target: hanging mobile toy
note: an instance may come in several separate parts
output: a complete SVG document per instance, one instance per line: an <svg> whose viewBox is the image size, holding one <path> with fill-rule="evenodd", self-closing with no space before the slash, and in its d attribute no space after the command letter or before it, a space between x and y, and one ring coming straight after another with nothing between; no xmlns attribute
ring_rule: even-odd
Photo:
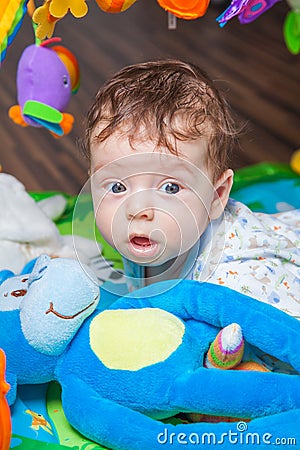
<svg viewBox="0 0 300 450"><path fill-rule="evenodd" d="M209 5L209 0L157 0L160 6L177 17L183 19L190 20L199 18L205 14Z"/></svg>
<svg viewBox="0 0 300 450"><path fill-rule="evenodd" d="M37 38L41 40L52 37L57 21L61 19L69 12L75 17L79 18L83 17L87 14L88 10L85 0L45 0L44 4L36 9L32 17L33 22L37 24L37 27L35 31ZM103 11L111 13L118 13L126 10L137 0L96 0L97 4Z"/></svg>
<svg viewBox="0 0 300 450"><path fill-rule="evenodd" d="M262 14L269 9L276 3L281 0L233 0L229 6L216 20L221 27L225 26L228 21L237 15L241 24L245 24L249 23L253 21Z"/></svg>
<svg viewBox="0 0 300 450"><path fill-rule="evenodd" d="M45 0L44 4L36 9L32 17L33 21L37 26L35 33L37 38L41 40L52 37L56 22L61 19L69 12L75 17L78 18L84 17L88 11L86 0ZM118 13L126 10L137 0L96 0L96 2L103 11L110 13Z"/></svg>
<svg viewBox="0 0 300 450"><path fill-rule="evenodd" d="M71 94L77 92L80 81L80 76L78 64L74 55L63 46L59 46L49 47L50 44L60 42L61 38L53 38L43 42L39 45L35 44L28 46L22 54L18 65L17 74L17 94L18 104L11 107L9 111L9 117L16 123L22 126L44 127L50 131L55 137L60 137L70 132L72 128L74 120L72 115L64 112L70 99Z"/></svg>
<svg viewBox="0 0 300 450"><path fill-rule="evenodd" d="M300 0L286 0L291 8L291 11L287 13L283 27L283 34L285 42L287 47L290 52L296 55L300 53Z"/></svg>
<svg viewBox="0 0 300 450"><path fill-rule="evenodd" d="M101 9L106 12L113 13L117 13L122 12L128 9L136 0L96 0L96 2Z"/></svg>
<svg viewBox="0 0 300 450"><path fill-rule="evenodd" d="M34 23L38 24L35 32L38 39L42 40L46 38L51 38L53 34L56 22L61 19L70 11L72 15L76 18L80 18L85 16L88 12L88 8L85 0L45 0L44 4L36 9L32 17Z"/></svg>
<svg viewBox="0 0 300 450"><path fill-rule="evenodd" d="M27 6L28 0L1 0L0 3L0 64L4 59L8 48L14 39L21 26L23 18L27 10Z"/></svg>
<svg viewBox="0 0 300 450"><path fill-rule="evenodd" d="M9 384L6 383L5 378L5 373L6 359L4 351L0 348L0 450L9 450L11 437L11 430L12 430L11 426L10 409L7 402L6 398L6 394L10 388Z"/></svg>

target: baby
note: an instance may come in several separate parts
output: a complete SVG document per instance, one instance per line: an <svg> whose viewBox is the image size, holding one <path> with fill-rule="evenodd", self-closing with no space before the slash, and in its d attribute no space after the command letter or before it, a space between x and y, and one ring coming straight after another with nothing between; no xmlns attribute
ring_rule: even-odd
<svg viewBox="0 0 300 450"><path fill-rule="evenodd" d="M125 270L131 290L165 279L186 278L224 285L279 308L300 320L300 211L296 210L274 215L254 213L241 203L229 199L234 173L229 167L229 158L237 133L228 106L209 77L195 65L175 60L163 60L132 65L120 71L100 89L88 114L84 148L90 160L91 186L97 226L103 236L123 257Z"/></svg>

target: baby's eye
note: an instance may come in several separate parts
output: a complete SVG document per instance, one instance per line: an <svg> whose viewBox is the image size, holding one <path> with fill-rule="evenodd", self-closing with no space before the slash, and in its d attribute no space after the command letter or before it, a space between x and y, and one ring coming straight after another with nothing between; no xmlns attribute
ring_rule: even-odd
<svg viewBox="0 0 300 450"><path fill-rule="evenodd" d="M127 190L124 184L120 182L116 182L118 183L111 183L109 186L109 190L116 194L125 192Z"/></svg>
<svg viewBox="0 0 300 450"><path fill-rule="evenodd" d="M180 191L180 187L177 183L171 182L166 182L168 183L164 183L160 188L160 190L164 191L165 193L172 194L176 194Z"/></svg>

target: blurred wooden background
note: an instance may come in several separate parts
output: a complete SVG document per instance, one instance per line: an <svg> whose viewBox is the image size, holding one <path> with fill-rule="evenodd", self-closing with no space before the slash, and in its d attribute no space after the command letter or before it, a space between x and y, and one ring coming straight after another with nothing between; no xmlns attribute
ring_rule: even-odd
<svg viewBox="0 0 300 450"><path fill-rule="evenodd" d="M81 66L81 86L78 92L71 100L67 110L75 116L76 122L71 134L59 140L55 139L44 129L22 128L11 122L7 115L8 108L16 102L16 88L15 79L17 63L24 48L33 43L33 32L29 18L25 17L22 27L8 53L0 71L0 162L4 171L13 174L23 182L28 190L61 190L76 195L87 178L87 163L79 153L77 142L82 132L82 122L94 95L101 84L117 70L126 65L155 58L174 57L192 61L204 68L217 81L238 117L247 124L232 160L232 167L236 168L262 161L288 162L293 151L300 147L300 56L290 55L283 42L282 29L285 16L289 9L285 1L281 1L250 25L240 25L236 17L221 30L214 20L227 6L210 5L207 14L202 18L195 21L177 20L177 30L167 30L167 13L153 0L139 0L126 12L114 15L102 12L94 1L88 1L89 13L83 19L74 19L70 14L56 25L55 35L63 38L63 44L75 53Z"/></svg>

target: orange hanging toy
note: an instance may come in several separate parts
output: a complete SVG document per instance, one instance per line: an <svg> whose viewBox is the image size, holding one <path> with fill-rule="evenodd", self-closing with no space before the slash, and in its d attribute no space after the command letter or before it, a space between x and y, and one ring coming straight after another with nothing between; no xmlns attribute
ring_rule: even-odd
<svg viewBox="0 0 300 450"><path fill-rule="evenodd" d="M0 348L0 450L9 450L11 437L11 425L10 410L5 396L8 391L10 387L5 380L5 372L6 360L4 351Z"/></svg>
<svg viewBox="0 0 300 450"><path fill-rule="evenodd" d="M126 10L137 0L96 0L96 1L98 5L103 11L113 13L118 13Z"/></svg>
<svg viewBox="0 0 300 450"><path fill-rule="evenodd" d="M202 16L206 13L209 4L209 0L157 0L160 6L177 17L183 19L189 20L196 19Z"/></svg>

